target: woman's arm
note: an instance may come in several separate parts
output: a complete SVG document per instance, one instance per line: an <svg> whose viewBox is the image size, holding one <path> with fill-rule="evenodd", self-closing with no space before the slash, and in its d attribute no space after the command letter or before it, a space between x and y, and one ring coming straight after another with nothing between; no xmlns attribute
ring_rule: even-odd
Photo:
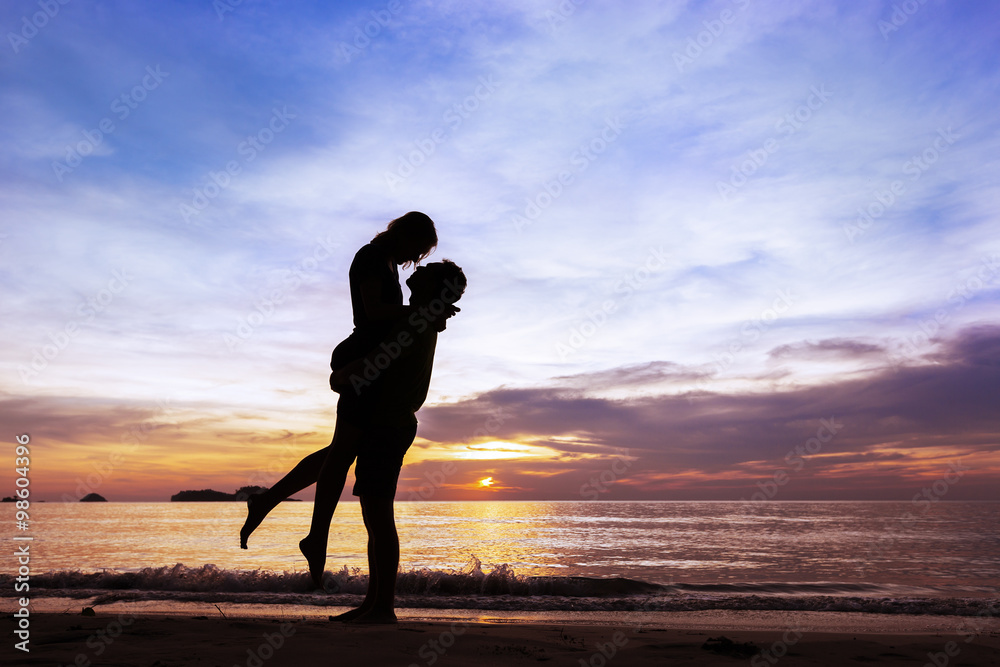
<svg viewBox="0 0 1000 667"><path fill-rule="evenodd" d="M365 312L372 322L383 322L408 319L414 313L418 312L418 309L411 305L388 304L381 300L381 287L378 280L371 280L361 283L360 289ZM453 304L445 303L441 306L444 317L436 320L430 325L440 331L444 330L444 320L455 315L460 309Z"/></svg>
<svg viewBox="0 0 1000 667"><path fill-rule="evenodd" d="M371 279L360 283L360 291L365 312L369 319L374 322L385 322L408 317L414 310L411 306L385 303L382 299L382 287L379 280Z"/></svg>

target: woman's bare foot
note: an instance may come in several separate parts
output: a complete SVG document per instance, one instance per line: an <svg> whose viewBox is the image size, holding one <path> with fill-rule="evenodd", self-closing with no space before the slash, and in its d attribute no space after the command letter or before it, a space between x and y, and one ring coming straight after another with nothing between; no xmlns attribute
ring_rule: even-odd
<svg viewBox="0 0 1000 667"><path fill-rule="evenodd" d="M301 552L306 559L309 567L310 575L316 587L322 589L323 585L322 579L325 566L325 545L315 545L308 535L299 542L299 547Z"/></svg>
<svg viewBox="0 0 1000 667"><path fill-rule="evenodd" d="M267 501L263 494L254 494L247 497L247 517L240 533L241 549L248 549L247 542L249 537L260 524L268 514L276 505Z"/></svg>
<svg viewBox="0 0 1000 667"><path fill-rule="evenodd" d="M329 616L329 620L339 622L348 622L368 612L367 608L359 607L337 615L333 615Z"/></svg>
<svg viewBox="0 0 1000 667"><path fill-rule="evenodd" d="M354 624L397 624L398 620L395 614L392 610L376 610L372 609L351 620L345 621Z"/></svg>

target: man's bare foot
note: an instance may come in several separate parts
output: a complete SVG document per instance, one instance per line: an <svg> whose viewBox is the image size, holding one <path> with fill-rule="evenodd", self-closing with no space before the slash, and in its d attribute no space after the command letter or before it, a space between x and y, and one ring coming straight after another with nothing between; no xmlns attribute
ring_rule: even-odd
<svg viewBox="0 0 1000 667"><path fill-rule="evenodd" d="M328 616L330 621L342 622L348 622L368 612L367 608L359 607L337 615Z"/></svg>
<svg viewBox="0 0 1000 667"><path fill-rule="evenodd" d="M299 542L299 547L301 552L306 559L309 566L310 575L316 587L322 589L324 584L322 580L325 564L325 545L315 545L308 535Z"/></svg>
<svg viewBox="0 0 1000 667"><path fill-rule="evenodd" d="M266 501L262 494L254 494L247 497L247 517L243 526L240 531L241 549L248 549L247 542L249 537L273 508L276 506Z"/></svg>
<svg viewBox="0 0 1000 667"><path fill-rule="evenodd" d="M390 610L386 611L369 610L352 620L346 621L352 624L397 624L398 620L394 612Z"/></svg>

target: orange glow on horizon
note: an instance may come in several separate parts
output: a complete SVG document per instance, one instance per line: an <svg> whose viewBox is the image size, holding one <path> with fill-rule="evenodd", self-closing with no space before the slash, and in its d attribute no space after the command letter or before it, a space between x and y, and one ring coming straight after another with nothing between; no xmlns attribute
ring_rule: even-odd
<svg viewBox="0 0 1000 667"><path fill-rule="evenodd" d="M454 456L460 459L493 460L550 457L559 454L550 448L505 441L489 441L464 446L453 451Z"/></svg>

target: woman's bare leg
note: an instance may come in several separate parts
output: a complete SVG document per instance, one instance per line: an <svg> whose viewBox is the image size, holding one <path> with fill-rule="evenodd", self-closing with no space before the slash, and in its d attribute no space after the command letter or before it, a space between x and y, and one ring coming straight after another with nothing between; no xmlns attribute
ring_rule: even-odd
<svg viewBox="0 0 1000 667"><path fill-rule="evenodd" d="M273 509L282 501L316 482L321 468L330 448L328 446L305 457L288 473L280 480L267 490L259 494L251 495L247 500L247 518L240 532L241 548L247 549L247 541L249 537L269 513Z"/></svg>
<svg viewBox="0 0 1000 667"><path fill-rule="evenodd" d="M345 421L338 419L333 441L328 449L316 483L316 493L309 534L299 542L300 550L307 560L312 578L317 587L322 587L322 576L324 569L330 524L344 486L347 474L356 457L363 433L360 428Z"/></svg>

